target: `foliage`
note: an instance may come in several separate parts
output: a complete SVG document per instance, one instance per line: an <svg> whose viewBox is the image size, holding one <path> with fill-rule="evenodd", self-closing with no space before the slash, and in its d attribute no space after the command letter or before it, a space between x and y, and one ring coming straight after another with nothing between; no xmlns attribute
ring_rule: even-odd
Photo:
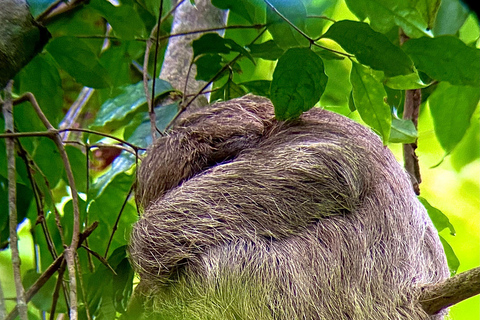
<svg viewBox="0 0 480 320"><path fill-rule="evenodd" d="M277 118L284 120L294 118L318 104L354 118L366 124L379 134L385 143L411 143L421 136L411 121L401 119L405 90L422 88L422 98L422 116L433 120L434 134L446 156L452 154L452 162L457 171L479 160L478 109L480 94L480 58L478 21L456 0L390 1L360 0L331 1L313 0L237 0L211 1L216 7L230 10L228 27L223 38L215 33L206 33L192 43L197 71L195 79L213 82L211 100L226 100L251 93L267 96L273 101ZM80 8L57 17L46 25L53 37L44 49L15 78L14 93L33 92L48 119L56 128L65 123L65 113L79 103L83 105L82 116L69 125L90 131L62 133L69 142L67 150L80 196L80 214L82 229L98 220L99 226L78 251L80 317L85 320L88 315L100 319L113 319L125 313L132 290L134 275L127 256L128 233L138 215L131 194L137 157L151 142L150 119L142 79L142 69L146 38L157 22L159 1L123 0L116 6L104 0L92 0ZM17 220L30 227L31 238L35 246L35 265L24 271L23 284L28 288L64 249L72 235L73 208L70 189L63 164L55 144L44 135L17 138ZM65 312L67 305L61 286L55 286L56 274L33 299L29 310L37 315L56 306L56 312ZM178 104L161 105L164 97L178 95L167 81L155 79L156 125L163 133L178 112ZM0 243L3 250L8 246L7 168L4 139L0 139ZM46 130L29 104L24 102L14 108L15 127L18 132L40 132ZM441 212L422 199L439 231L447 227L454 234L453 226ZM55 1L31 0L31 12L37 17ZM458 260L444 237L443 241L453 273L458 269ZM84 102L76 100L83 87L94 88L93 94ZM171 17L166 17L161 26L161 36L169 33ZM166 42L160 41L158 68L162 65ZM410 39L401 46L399 40L399 27ZM151 58L144 73L152 75L155 61ZM56 292L62 298L54 299L48 293ZM0 127L4 128L4 119L0 116ZM166 0L164 14L170 9ZM252 28L234 28L240 24ZM460 147L464 156L457 156ZM106 157L113 149L114 156Z"/></svg>

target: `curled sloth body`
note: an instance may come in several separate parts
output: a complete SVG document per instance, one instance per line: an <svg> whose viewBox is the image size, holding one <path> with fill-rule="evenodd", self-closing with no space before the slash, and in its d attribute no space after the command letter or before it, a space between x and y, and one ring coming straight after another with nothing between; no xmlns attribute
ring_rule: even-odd
<svg viewBox="0 0 480 320"><path fill-rule="evenodd" d="M294 122L275 121L271 103L265 98L247 96L208 107L184 118L169 135L159 139L148 152L139 169L139 183L135 197L145 211L134 227L131 238L131 258L143 281L147 283L156 302L156 311L168 319L442 319L443 315L428 316L419 306L417 296L421 285L434 283L448 277L448 268L438 236L424 209L416 198L406 174L377 136L364 127L339 115L320 109L311 109Z"/></svg>

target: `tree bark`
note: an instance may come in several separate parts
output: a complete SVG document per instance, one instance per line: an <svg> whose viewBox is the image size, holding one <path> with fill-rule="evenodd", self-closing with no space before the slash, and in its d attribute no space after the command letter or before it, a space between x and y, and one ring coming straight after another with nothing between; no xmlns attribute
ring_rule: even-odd
<svg viewBox="0 0 480 320"><path fill-rule="evenodd" d="M429 286L423 288L419 301L423 309L430 315L436 314L442 310L480 293L480 267L461 273L451 278L447 279L442 282Z"/></svg>
<svg viewBox="0 0 480 320"><path fill-rule="evenodd" d="M173 87L183 92L185 95L197 93L205 84L205 82L195 80L196 66L193 65L189 75L189 70L193 55L193 51L191 42L201 36L201 34L189 34L191 35L179 36L170 38L165 55L160 77L161 78L171 83ZM176 34L193 30L207 29L211 28L224 27L227 13L226 11L218 9L212 5L210 0L197 0L193 6L189 1L184 1L176 10L174 16L171 33ZM205 96L201 96L189 106L194 108L208 104Z"/></svg>

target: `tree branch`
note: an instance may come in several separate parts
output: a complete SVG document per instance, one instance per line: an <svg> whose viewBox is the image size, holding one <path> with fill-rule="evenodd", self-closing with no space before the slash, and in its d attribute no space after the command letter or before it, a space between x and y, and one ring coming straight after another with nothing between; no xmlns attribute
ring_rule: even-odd
<svg viewBox="0 0 480 320"><path fill-rule="evenodd" d="M20 267L21 261L18 248L17 225L16 194L16 177L15 154L15 138L6 138L6 147L8 174L8 194L10 242L10 246L12 258L12 263L17 301L20 317L23 320L28 320L27 309L27 305L25 299L25 291L22 284ZM14 132L13 105L12 95L13 81L9 81L5 89L5 101L3 105L3 112L5 124L5 132Z"/></svg>
<svg viewBox="0 0 480 320"><path fill-rule="evenodd" d="M467 271L459 274L434 285L424 287L419 300L422 307L429 315L433 315L448 307L474 296L480 294L480 267Z"/></svg>
<svg viewBox="0 0 480 320"><path fill-rule="evenodd" d="M75 263L76 249L78 245L80 232L80 219L78 195L72 169L64 146L58 130L53 127L48 120L41 109L32 93L28 92L23 95L30 103L40 119L48 131L54 132L52 138L56 145L63 162L67 176L67 179L71 190L73 207L73 232L70 245L66 247L64 253L67 264L67 268L69 272L70 294L70 319L76 320L78 316L77 303L76 270Z"/></svg>
<svg viewBox="0 0 480 320"><path fill-rule="evenodd" d="M417 139L415 142L408 144L403 144L403 154L405 170L409 173L414 191L418 196L420 193L420 188L421 178L419 162L416 152L417 146ZM410 90L406 90L405 93L404 109L403 114L403 119L412 121L417 130L418 124L418 119L421 101L421 89L414 89ZM400 27L399 33L400 43L402 46L403 43L409 39Z"/></svg>
<svg viewBox="0 0 480 320"><path fill-rule="evenodd" d="M64 259L64 253L62 253L54 261L43 273L28 290L25 295L26 302L29 302L32 298L43 286L60 267ZM83 233L80 234L77 248L81 246L81 245L90 234L96 229L99 223L96 220L92 225L85 229ZM18 308L16 305L14 308L8 315L4 320L14 320L18 315Z"/></svg>

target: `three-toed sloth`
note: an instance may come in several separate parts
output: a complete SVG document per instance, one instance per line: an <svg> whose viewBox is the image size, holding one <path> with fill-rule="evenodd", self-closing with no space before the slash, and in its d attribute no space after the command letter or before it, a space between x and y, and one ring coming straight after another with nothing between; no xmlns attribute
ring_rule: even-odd
<svg viewBox="0 0 480 320"><path fill-rule="evenodd" d="M376 135L368 129L340 115L317 108L304 113L299 119L285 122L275 120L270 100L250 95L207 107L186 117L167 135L156 141L139 167L136 199L145 211L132 231L130 251L132 260L143 282L151 288L156 302L155 311L166 319L248 319L315 320L348 319L353 320L378 319L443 319L443 314L428 316L417 303L421 285L436 283L449 275L444 253L437 234L425 210L416 198L407 174Z"/></svg>

